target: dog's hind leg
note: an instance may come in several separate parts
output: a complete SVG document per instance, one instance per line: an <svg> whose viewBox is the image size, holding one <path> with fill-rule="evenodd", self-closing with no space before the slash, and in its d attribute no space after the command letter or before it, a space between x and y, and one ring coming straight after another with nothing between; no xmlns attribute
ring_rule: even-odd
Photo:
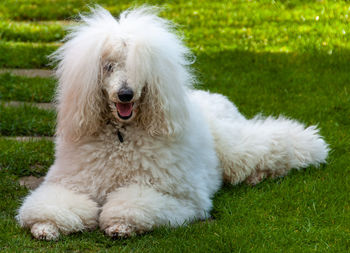
<svg viewBox="0 0 350 253"><path fill-rule="evenodd" d="M22 205L18 211L18 215L16 217L21 226L30 228L33 235L36 239L50 240L54 240L58 239L60 232L66 234L96 227L97 225L98 215L99 209L97 204L86 195L74 192L56 184L45 183L38 188L25 198Z"/></svg>
<svg viewBox="0 0 350 253"><path fill-rule="evenodd" d="M311 165L317 166L321 163L324 163L328 153L328 146L319 134L315 126L311 126L306 128L299 122L281 117L276 119L271 117L267 118L257 117L251 120L244 120L235 122L230 120L220 120L216 122L212 128L217 153L224 171L224 180L236 184L244 181L250 184L255 184L267 177L277 177L286 175L293 168L299 169Z"/></svg>

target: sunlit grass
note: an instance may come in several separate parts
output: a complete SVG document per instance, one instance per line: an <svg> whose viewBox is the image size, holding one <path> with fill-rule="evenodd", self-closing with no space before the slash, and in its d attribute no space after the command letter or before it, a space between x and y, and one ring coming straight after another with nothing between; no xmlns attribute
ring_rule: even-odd
<svg viewBox="0 0 350 253"><path fill-rule="evenodd" d="M188 46L196 53L203 51L218 52L224 50L240 50L256 52L277 52L312 53L321 51L329 54L338 53L343 49L349 50L350 32L348 27L350 11L346 2L322 1L287 1L283 2L275 1L236 1L228 2L188 1L180 1L176 3L170 1L161 3L164 8L161 15L172 20L179 25L179 29L184 33ZM0 56L0 66L7 67L48 67L48 61L45 56L57 48L55 44L47 44L42 42L60 41L65 34L65 23L50 22L46 27L44 22L12 22L4 19L0 25L2 31L0 37L8 42L0 44L0 50L7 53ZM63 19L69 17L76 18L79 11L88 11L87 6L80 1L71 0L64 6L60 0L44 5L44 1L32 0L28 1L5 1L0 4L0 12L4 18L18 18L27 19L19 14L38 15L37 20L49 20L53 17ZM120 11L128 7L138 5L134 2L130 3L124 1L117 4L113 1L101 1L102 6L108 8L114 15L118 15ZM31 52L37 49L41 49L35 53L35 59ZM14 62L8 60L12 58L19 58ZM32 42L23 44L17 42ZM17 55L18 50L22 55Z"/></svg>
<svg viewBox="0 0 350 253"><path fill-rule="evenodd" d="M6 21L2 20L0 23L0 39L6 41L11 41L34 42L52 42L61 40L65 34L64 27L66 23L62 22L24 22Z"/></svg>

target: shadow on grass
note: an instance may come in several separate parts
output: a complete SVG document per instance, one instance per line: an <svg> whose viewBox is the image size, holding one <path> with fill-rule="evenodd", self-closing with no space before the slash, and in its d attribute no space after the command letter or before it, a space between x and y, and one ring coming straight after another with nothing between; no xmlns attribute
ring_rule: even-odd
<svg viewBox="0 0 350 253"><path fill-rule="evenodd" d="M350 51L342 50L331 55L324 53L310 53L306 54L254 52L227 50L227 51L202 53L198 54L197 61L194 65L201 83L198 88L205 89L224 94L237 105L240 111L249 118L259 113L276 116L280 114L298 119L307 124L318 124L322 127L326 121L332 121L337 128L350 127L350 117L343 117L350 114L350 106L348 86L350 82ZM30 127L24 122L21 126L15 124L10 131L0 130L3 135L16 135L23 134L23 129ZM54 131L50 129L36 133L35 129L30 131L32 135L51 135ZM5 120L14 123L16 116L6 115L14 118ZM50 123L51 129L55 125L52 117Z"/></svg>
<svg viewBox="0 0 350 253"><path fill-rule="evenodd" d="M311 54L271 53L261 53L241 51L224 51L216 53L203 53L198 56L195 67L198 71L201 84L199 88L205 89L224 94L230 98L244 115L251 117L258 113L269 115L285 114L307 122L315 123L336 117L340 124L349 125L350 119L343 116L350 113L349 99L350 67L350 51L343 51L329 55L327 53Z"/></svg>

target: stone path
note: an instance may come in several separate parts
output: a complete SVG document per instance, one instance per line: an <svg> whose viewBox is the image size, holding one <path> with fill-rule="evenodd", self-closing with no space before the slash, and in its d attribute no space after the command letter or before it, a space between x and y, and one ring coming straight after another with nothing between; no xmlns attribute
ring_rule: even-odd
<svg viewBox="0 0 350 253"><path fill-rule="evenodd" d="M5 101L7 102L3 102L5 106L8 106L17 107L25 105L30 106L34 106L40 109L49 110L55 110L55 108L54 104L50 103L33 103L29 102L15 101Z"/></svg>
<svg viewBox="0 0 350 253"><path fill-rule="evenodd" d="M54 141L55 137L49 136L3 136L0 138L4 138L9 140L24 141L36 141L45 140Z"/></svg>
<svg viewBox="0 0 350 253"><path fill-rule="evenodd" d="M44 177L39 177L39 178L32 176L26 176L28 177L23 177L19 179L19 184L22 186L24 186L29 189L32 190L36 189L43 181L44 179Z"/></svg>
<svg viewBox="0 0 350 253"><path fill-rule="evenodd" d="M42 77L44 78L53 77L54 72L52 70L38 69L0 69L0 74L5 73L11 73L15 75L30 77ZM46 110L54 110L55 108L52 103L35 103L16 101L7 101L2 103L6 106L12 106L16 107L24 105L33 106ZM26 177L21 177L19 180L19 184L31 190L36 189L43 181L45 177L39 177L39 178L32 176L28 176ZM1 137L3 138L12 140L23 141L32 141L47 140L54 141L54 137L42 136L17 136L13 137L7 136L9 137Z"/></svg>
<svg viewBox="0 0 350 253"><path fill-rule="evenodd" d="M7 72L22 76L31 77L51 77L53 76L53 72L52 70L40 69L0 69L0 74L3 73L7 73ZM24 105L33 106L46 110L55 110L55 108L54 104L50 103L34 103L18 101L3 101L5 102L1 102L6 106L12 106L16 107ZM8 136L3 136L2 138L10 139L20 141L33 141L45 139L45 140L49 140L53 141L55 137L41 136L14 136L16 137Z"/></svg>
<svg viewBox="0 0 350 253"><path fill-rule="evenodd" d="M0 69L0 74L7 73L7 72L17 75L29 77L43 77L45 78L54 76L54 74L53 70L45 69Z"/></svg>
<svg viewBox="0 0 350 253"><path fill-rule="evenodd" d="M45 77L43 78L53 77L54 73L53 70L43 69L0 69L0 74L7 73L11 73L15 75L30 77ZM17 101L8 101L4 102L5 106L19 106L26 105L30 106L31 105L37 107L41 109L50 110L54 110L55 108L53 104L51 103L33 103Z"/></svg>

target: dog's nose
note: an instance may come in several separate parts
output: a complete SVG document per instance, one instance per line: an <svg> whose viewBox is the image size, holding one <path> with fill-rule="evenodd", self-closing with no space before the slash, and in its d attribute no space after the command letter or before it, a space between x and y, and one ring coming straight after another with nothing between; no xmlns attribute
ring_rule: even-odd
<svg viewBox="0 0 350 253"><path fill-rule="evenodd" d="M133 95L133 90L129 88L125 87L122 87L118 92L118 97L121 102L129 102L132 100L134 93Z"/></svg>

